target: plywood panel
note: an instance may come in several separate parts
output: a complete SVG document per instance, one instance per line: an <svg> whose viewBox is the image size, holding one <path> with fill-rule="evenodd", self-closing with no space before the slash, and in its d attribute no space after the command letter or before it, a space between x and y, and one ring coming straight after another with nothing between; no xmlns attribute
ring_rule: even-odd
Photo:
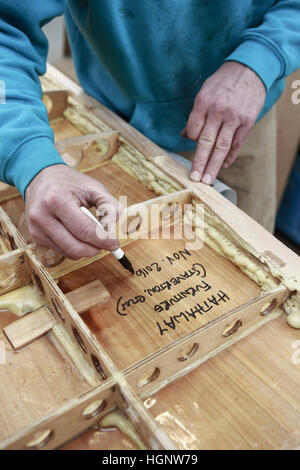
<svg viewBox="0 0 300 470"><path fill-rule="evenodd" d="M171 342L219 317L260 294L259 288L228 261L206 246L199 251L191 251L186 254L184 240L139 240L126 247L125 251L136 271L136 275L132 276L118 264L111 254L86 267L62 277L58 284L65 293L97 278L102 281L112 296L112 300L101 307L91 309L81 316L102 345L106 349L119 368L124 368L138 361ZM147 273L146 266L150 266L151 271ZM185 316L178 317L181 312L185 312ZM169 299L179 299L178 303ZM172 279L171 284L166 283Z"/></svg>
<svg viewBox="0 0 300 470"><path fill-rule="evenodd" d="M113 196L117 198L124 195L128 197L128 206L140 202L156 197L155 193L126 173L113 163L110 163L86 173L92 177L103 183L106 188Z"/></svg>

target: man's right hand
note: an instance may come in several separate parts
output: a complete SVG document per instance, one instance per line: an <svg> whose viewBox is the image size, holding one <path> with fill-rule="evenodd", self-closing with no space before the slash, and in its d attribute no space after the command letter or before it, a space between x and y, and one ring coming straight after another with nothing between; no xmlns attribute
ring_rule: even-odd
<svg viewBox="0 0 300 470"><path fill-rule="evenodd" d="M106 189L100 182L65 165L57 164L46 168L39 172L27 187L26 192L26 215L29 232L33 240L40 246L48 247L60 252L66 257L75 260L85 257L91 257L97 255L100 249L112 251L119 247L119 243L116 239L109 236L110 229L118 219L122 210L119 203ZM99 227L80 210L80 206L91 207L96 207L100 214L100 220L103 226L103 233L99 233Z"/></svg>

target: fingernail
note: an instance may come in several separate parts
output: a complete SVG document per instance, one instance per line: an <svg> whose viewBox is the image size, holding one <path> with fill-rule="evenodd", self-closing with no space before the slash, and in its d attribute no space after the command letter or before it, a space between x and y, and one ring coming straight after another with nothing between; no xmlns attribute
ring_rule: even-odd
<svg viewBox="0 0 300 470"><path fill-rule="evenodd" d="M202 177L202 182L209 185L210 183L211 185L211 180L212 180L211 176L209 174L205 174L203 178Z"/></svg>
<svg viewBox="0 0 300 470"><path fill-rule="evenodd" d="M200 173L198 171L194 170L195 171L192 171L190 175L190 179L194 181L199 182L201 177Z"/></svg>

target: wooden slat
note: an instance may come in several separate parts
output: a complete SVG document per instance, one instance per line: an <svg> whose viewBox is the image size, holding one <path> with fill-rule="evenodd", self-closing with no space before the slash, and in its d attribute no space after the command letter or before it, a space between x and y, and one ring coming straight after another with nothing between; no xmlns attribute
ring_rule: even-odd
<svg viewBox="0 0 300 470"><path fill-rule="evenodd" d="M98 279L91 282L66 294L67 298L79 315L93 307L101 305L111 299L111 297L108 291L105 287L103 283Z"/></svg>
<svg viewBox="0 0 300 470"><path fill-rule="evenodd" d="M6 336L15 350L17 350L29 344L35 340L39 338L45 334L50 331L56 322L55 318L51 312L48 307L45 306L15 321L4 328L4 331Z"/></svg>
<svg viewBox="0 0 300 470"><path fill-rule="evenodd" d="M50 331L56 322L55 318L47 306L45 306L15 321L4 328L4 331L6 336L15 350L17 350L29 344ZM96 280L70 292L66 296L77 312L82 313L93 307L102 305L111 298L109 293L103 284L100 280Z"/></svg>

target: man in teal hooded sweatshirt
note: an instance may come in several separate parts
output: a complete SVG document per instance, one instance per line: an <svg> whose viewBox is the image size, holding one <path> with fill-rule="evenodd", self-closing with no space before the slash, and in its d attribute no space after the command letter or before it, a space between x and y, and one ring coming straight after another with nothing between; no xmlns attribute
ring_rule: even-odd
<svg viewBox="0 0 300 470"><path fill-rule="evenodd" d="M80 83L86 91L122 117L159 145L173 152L195 151L191 174L191 180L212 184L222 166L224 171L234 162L242 145L254 124L264 116L280 96L284 86L284 78L300 65L300 0L46 0L0 0L0 78L6 89L6 100L0 107L0 179L17 187L26 199L27 222L31 236L39 244L60 250L66 256L73 259L95 255L100 248L115 249L117 241L110 238L100 240L95 233L94 226L79 209L80 205L95 206L106 214L101 221L110 226L110 207L118 208L118 204L99 182L65 165L55 148L46 110L42 102L39 76L45 72L48 44L41 28L54 17L64 14L75 66Z"/></svg>

